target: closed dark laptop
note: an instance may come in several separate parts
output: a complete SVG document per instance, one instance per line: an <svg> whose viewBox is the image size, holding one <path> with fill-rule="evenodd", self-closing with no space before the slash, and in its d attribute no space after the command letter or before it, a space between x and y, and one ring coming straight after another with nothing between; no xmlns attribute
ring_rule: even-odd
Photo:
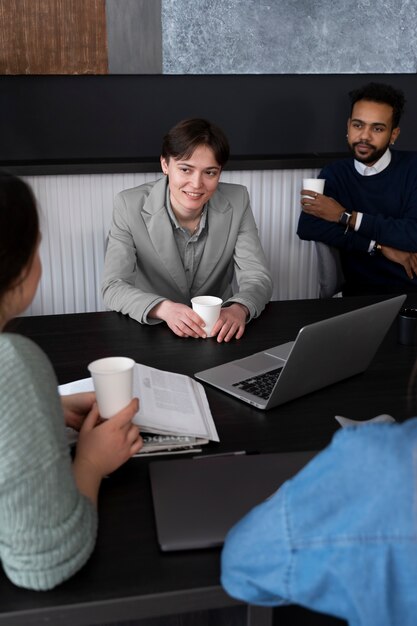
<svg viewBox="0 0 417 626"><path fill-rule="evenodd" d="M229 529L247 512L272 494L288 479L295 475L317 452L299 452L212 457L152 462L150 466L150 475L155 517L159 545L163 551L186 550L221 546Z"/></svg>

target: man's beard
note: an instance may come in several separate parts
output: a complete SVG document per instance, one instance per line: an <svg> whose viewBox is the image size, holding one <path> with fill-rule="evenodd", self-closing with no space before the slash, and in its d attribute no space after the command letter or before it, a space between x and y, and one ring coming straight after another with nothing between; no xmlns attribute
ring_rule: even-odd
<svg viewBox="0 0 417 626"><path fill-rule="evenodd" d="M370 142L360 142L348 143L350 149L355 159L360 162L364 164L374 163L378 161L382 157L386 151L389 145L389 143L379 149L375 148ZM365 145L369 148L371 148L371 152L367 156L363 157L355 151L355 147L359 145Z"/></svg>

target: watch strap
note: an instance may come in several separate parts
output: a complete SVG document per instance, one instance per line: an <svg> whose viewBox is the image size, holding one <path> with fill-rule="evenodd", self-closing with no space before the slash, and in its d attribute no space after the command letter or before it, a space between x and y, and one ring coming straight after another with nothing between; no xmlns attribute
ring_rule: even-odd
<svg viewBox="0 0 417 626"><path fill-rule="evenodd" d="M382 250L382 245L375 242L374 246L373 247L369 253L372 256L374 256L378 254L381 254Z"/></svg>
<svg viewBox="0 0 417 626"><path fill-rule="evenodd" d="M351 218L353 214L346 211L345 211L340 215L339 219L339 223L344 226L348 226Z"/></svg>

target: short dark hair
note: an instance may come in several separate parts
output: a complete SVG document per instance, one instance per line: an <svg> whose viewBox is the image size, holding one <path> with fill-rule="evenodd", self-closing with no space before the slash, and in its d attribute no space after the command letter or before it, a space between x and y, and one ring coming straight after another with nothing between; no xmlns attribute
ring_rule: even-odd
<svg viewBox="0 0 417 626"><path fill-rule="evenodd" d="M0 305L6 293L17 284L24 270L28 265L35 252L39 234L39 220L35 197L30 187L22 180L16 176L5 171L0 171Z"/></svg>
<svg viewBox="0 0 417 626"><path fill-rule="evenodd" d="M228 141L224 133L219 127L204 119L198 118L190 118L179 122L165 135L163 139L161 155L167 160L171 157L178 159L185 159L189 158L197 147L203 145L210 147L213 151L218 164L223 167L228 160L230 150Z"/></svg>
<svg viewBox="0 0 417 626"><path fill-rule="evenodd" d="M371 82L357 89L351 91L349 94L351 102L351 113L356 102L363 100L374 102L387 104L393 108L393 128L398 127L404 108L406 100L403 92L387 84Z"/></svg>

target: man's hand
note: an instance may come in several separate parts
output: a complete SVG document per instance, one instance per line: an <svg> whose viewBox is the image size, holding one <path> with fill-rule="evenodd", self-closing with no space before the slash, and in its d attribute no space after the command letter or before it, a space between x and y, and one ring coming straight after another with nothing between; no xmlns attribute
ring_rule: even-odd
<svg viewBox="0 0 417 626"><path fill-rule="evenodd" d="M181 337L186 337L203 338L207 335L204 329L204 322L193 309L186 305L168 300L164 300L157 305L150 311L149 316L153 318L165 321L169 328L177 335Z"/></svg>
<svg viewBox="0 0 417 626"><path fill-rule="evenodd" d="M247 316L249 315L249 310L243 305L238 303L234 303L229 306L222 308L219 319L213 328L212 335L217 335L217 342L230 341L235 336L236 340L242 336L245 330Z"/></svg>
<svg viewBox="0 0 417 626"><path fill-rule="evenodd" d="M206 338L206 333L204 327L204 322L201 317L186 305L173 302L168 300L164 300L152 309L149 315L154 318L164 320L172 331L178 336L183 337ZM238 340L243 334L245 329L246 321L249 311L244 305L238 303L234 303L229 306L222 308L219 319L214 326L212 332L212 336L217 336L217 342L227 342L235 336Z"/></svg>
<svg viewBox="0 0 417 626"><path fill-rule="evenodd" d="M301 190L301 196L308 196L308 198L301 197L302 210L306 213L330 222L339 222L340 216L346 210L343 206L335 200L325 195L308 190ZM352 222L350 226L354 225Z"/></svg>
<svg viewBox="0 0 417 626"><path fill-rule="evenodd" d="M388 246L382 245L381 248L381 253L388 259L403 266L408 278L413 279L417 274L417 253L409 252L396 249Z"/></svg>

